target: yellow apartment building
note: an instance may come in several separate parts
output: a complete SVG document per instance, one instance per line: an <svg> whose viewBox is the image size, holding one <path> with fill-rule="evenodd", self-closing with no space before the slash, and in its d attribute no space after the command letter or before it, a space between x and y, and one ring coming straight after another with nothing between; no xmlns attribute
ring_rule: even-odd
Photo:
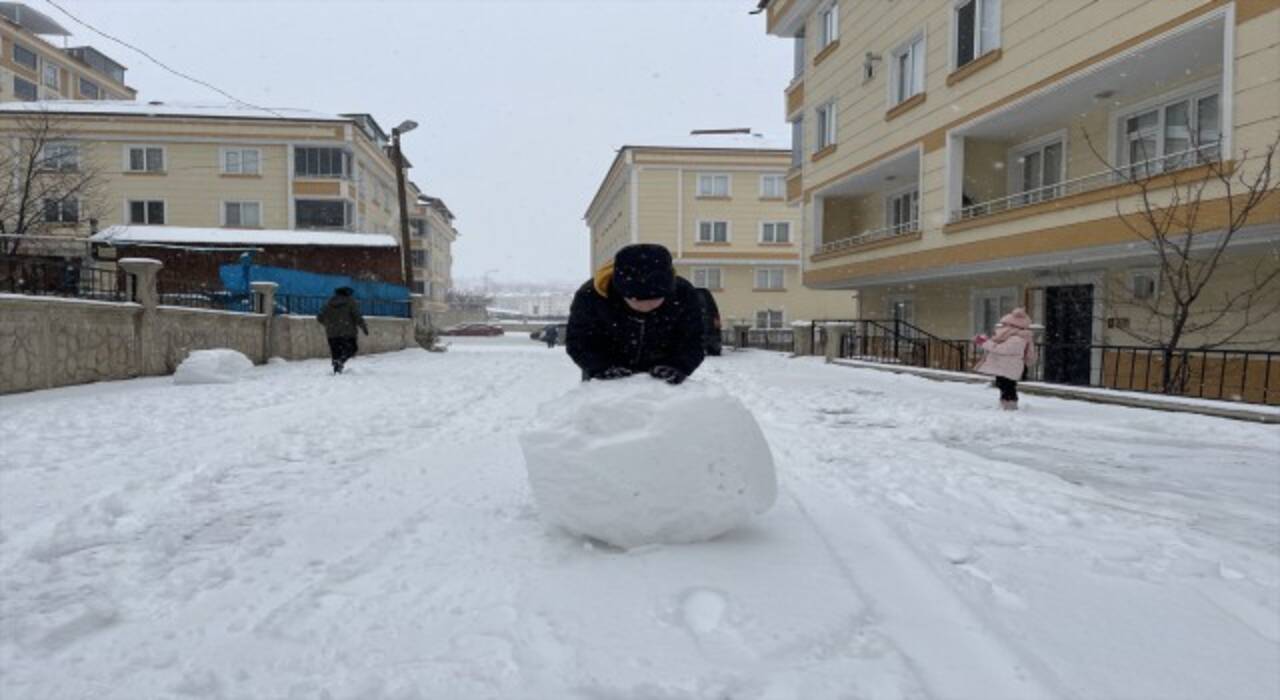
<svg viewBox="0 0 1280 700"><path fill-rule="evenodd" d="M50 17L22 3L4 2L0 4L0 102L47 100L130 100L136 98L136 91L124 83L126 68L92 47L87 46L59 48L46 37L68 37L70 33Z"/></svg>
<svg viewBox="0 0 1280 700"><path fill-rule="evenodd" d="M1183 193L1183 206L1165 209L1185 220L1187 183L1204 182L1210 163L1247 177L1260 171L1259 155L1280 136L1280 2L1273 0L941 0L926 2L866 2L847 0L761 0L768 33L794 41L794 78L784 91L784 109L793 137L785 194L794 210L804 283L813 288L857 291L865 318L901 318L931 334L960 340L987 331L1014 305L1026 305L1034 320L1044 324L1046 380L1096 383L1102 368L1097 345L1135 343L1130 331L1164 322L1146 308L1163 303L1160 265L1153 248L1132 231L1140 201L1131 179L1149 179L1157 206L1168 206L1174 191ZM1280 203L1274 195L1262 202L1235 237L1203 298L1221 300L1243 293L1256 275L1271 274L1280 264ZM1211 246L1238 197L1229 202L1221 185L1210 181L1200 197L1194 247ZM1227 347L1278 350L1280 317L1256 313ZM1187 342L1210 342L1210 329Z"/></svg>
<svg viewBox="0 0 1280 700"><path fill-rule="evenodd" d="M852 318L857 308L850 292L807 290L801 281L801 251L807 249L797 208L786 206L785 179L790 158L786 148L750 133L697 133L679 143L655 146L628 145L620 149L586 212L593 271L607 263L619 248L632 243L659 243L671 250L678 274L714 294L723 322L744 321L756 328L785 328L793 321L820 318Z"/></svg>
<svg viewBox="0 0 1280 700"><path fill-rule="evenodd" d="M159 102L57 101L0 103L0 133L20 153L33 130L50 124L43 148L56 154L45 159L46 177L65 177L69 171L93 182L63 202L38 204L27 215L45 216L47 232L55 241L66 239L62 251L41 245L43 254L77 256L90 232L110 225L204 227L340 231L393 234L399 239L400 225L395 171L383 129L367 114L331 115L301 110ZM454 233L441 223L442 243L451 243ZM450 263L448 253L433 256L440 265ZM448 279L445 271L420 280ZM15 231L13 221L6 221L6 231ZM428 206L424 218L436 216Z"/></svg>
<svg viewBox="0 0 1280 700"><path fill-rule="evenodd" d="M409 182L411 255L414 268L414 292L423 296L428 310L434 312L447 311L447 293L452 287L452 246L458 235L454 222L454 216L442 199L423 194L415 184Z"/></svg>

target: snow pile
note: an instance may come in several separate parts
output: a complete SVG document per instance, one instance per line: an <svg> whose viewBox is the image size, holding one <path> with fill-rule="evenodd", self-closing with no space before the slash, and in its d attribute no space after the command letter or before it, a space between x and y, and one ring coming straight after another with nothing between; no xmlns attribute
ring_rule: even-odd
<svg viewBox="0 0 1280 700"><path fill-rule="evenodd" d="M634 379L587 383L541 408L534 426L520 437L533 493L545 522L625 548L657 543L686 543L707 540L735 528L774 505L777 479L769 446L749 409L722 389L694 382L675 387L642 376Z"/></svg>
<svg viewBox="0 0 1280 700"><path fill-rule="evenodd" d="M248 370L253 367L252 361L244 355L232 349L210 349L191 352L175 371L174 383L179 385L230 383L235 381Z"/></svg>

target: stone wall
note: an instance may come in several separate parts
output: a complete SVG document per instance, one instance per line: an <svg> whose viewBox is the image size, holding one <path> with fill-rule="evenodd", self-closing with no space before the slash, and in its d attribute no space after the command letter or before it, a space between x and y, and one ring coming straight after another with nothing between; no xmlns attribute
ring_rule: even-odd
<svg viewBox="0 0 1280 700"><path fill-rule="evenodd" d="M328 357L329 351L323 327L310 316L280 316L157 306L153 277L160 265L127 264L136 260L120 262L133 276L137 304L0 294L0 394L101 381L171 374L193 349L231 348L260 364L272 356L293 360ZM368 317L370 336L360 336L360 352L368 353L395 351L415 346L412 320ZM258 308L273 309L274 284L254 283L259 300Z"/></svg>

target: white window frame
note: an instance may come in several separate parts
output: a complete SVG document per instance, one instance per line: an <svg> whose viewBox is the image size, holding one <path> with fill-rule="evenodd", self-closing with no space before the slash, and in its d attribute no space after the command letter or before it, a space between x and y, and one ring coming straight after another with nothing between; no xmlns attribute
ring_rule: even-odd
<svg viewBox="0 0 1280 700"><path fill-rule="evenodd" d="M1011 299L1010 310L1021 305L1019 301L1020 297L1020 289L1014 285L1010 287L988 288L977 288L971 292L970 315L972 333L988 335L994 331L994 323L989 327L983 328L979 312L980 304L989 299L994 298L998 299L1006 297ZM995 322L1000 320L996 317Z"/></svg>
<svg viewBox="0 0 1280 700"><path fill-rule="evenodd" d="M780 309L767 308L755 310L755 315L753 327L756 330L780 330L786 328L786 314L785 309ZM762 325L760 322L761 313L766 315L766 323ZM778 318L778 323L775 327L772 323L774 313Z"/></svg>
<svg viewBox="0 0 1280 700"><path fill-rule="evenodd" d="M12 50L10 56L13 64L25 68L34 72L39 73L39 66L40 58L39 53L26 45L15 40L12 44ZM20 49L31 55L32 59L32 66L18 59L18 53Z"/></svg>
<svg viewBox="0 0 1280 700"><path fill-rule="evenodd" d="M1041 183L1043 188L1043 152L1046 148L1055 144L1061 144L1061 154L1059 166L1058 181L1054 184L1059 186L1067 180L1068 130L1062 129L1017 145L1009 149L1006 160L1007 191L1009 195L1020 195L1031 191L1022 189L1023 171L1021 160L1027 155L1033 153L1041 153L1042 171ZM1053 199L1060 195L1060 187L1058 192L1041 192L1036 195L1023 198L1023 204Z"/></svg>
<svg viewBox="0 0 1280 700"><path fill-rule="evenodd" d="M838 112L835 99L833 98L815 107L815 133L814 152L816 153L830 146L835 145L838 134L837 129Z"/></svg>
<svg viewBox="0 0 1280 700"><path fill-rule="evenodd" d="M723 219L706 219L704 220L697 220L695 234L697 243L728 243L732 242L732 226L730 221ZM725 241L716 241L714 238L714 232L715 224L720 224L724 224L725 232ZM702 233L704 224L711 224L711 239L704 239Z"/></svg>
<svg viewBox="0 0 1280 700"><path fill-rule="evenodd" d="M262 175L262 149L254 147L224 147L219 150L219 156L220 170L222 174L241 175ZM256 157L256 169L251 172L246 172L244 168L244 153L253 152ZM237 170L232 170L229 166L227 158L230 153L236 153L238 161Z"/></svg>
<svg viewBox="0 0 1280 700"><path fill-rule="evenodd" d="M803 116L800 116L791 123L792 138L791 159L791 168L802 168L804 160L805 123Z"/></svg>
<svg viewBox="0 0 1280 700"><path fill-rule="evenodd" d="M66 197L59 200L59 219L55 221L50 221L45 217L44 206L44 202L54 198L46 198L41 204L41 219L44 223L53 224L55 228L77 226L82 220L83 199L79 197ZM76 204L76 211L77 217L75 221L65 221L60 218L63 212L61 205L67 201L74 201Z"/></svg>
<svg viewBox="0 0 1280 700"><path fill-rule="evenodd" d="M696 196L700 198L730 198L732 194L732 176L728 173L701 173L697 174ZM725 186L723 194L717 193L715 184L719 179L723 179Z"/></svg>
<svg viewBox="0 0 1280 700"><path fill-rule="evenodd" d="M61 92L61 68L59 64L53 61L43 58L41 66L41 82L44 86ZM50 76L49 69L53 70L52 76L53 80L52 85L49 81Z"/></svg>
<svg viewBox="0 0 1280 700"><path fill-rule="evenodd" d="M803 77L806 68L808 51L806 33L802 31L793 38L793 82Z"/></svg>
<svg viewBox="0 0 1280 700"><path fill-rule="evenodd" d="M913 210L914 216L910 221L904 222L902 230L913 230L905 226L913 222L918 229L920 217L919 188L917 183L886 193L883 205L885 217L884 224L886 228L894 227L893 217L896 205L896 201L906 196L914 195Z"/></svg>
<svg viewBox="0 0 1280 700"><path fill-rule="evenodd" d="M949 62L950 70L954 71L979 59L1002 45L1002 5L1001 0L953 0L951 19L951 38L949 54ZM960 9L971 2L975 4L974 53L973 58L963 65L958 63L959 43L959 15ZM982 20L983 12L989 4L992 8L993 19L995 28L993 40L989 46L984 44L982 33Z"/></svg>
<svg viewBox="0 0 1280 700"><path fill-rule="evenodd" d="M123 218L126 225L168 225L171 218L168 214L167 199L159 198L161 199L126 199ZM164 222L156 224L149 221L141 222L131 222L132 204L136 202L144 202L144 218L149 219L149 207L145 206L147 204L155 202L161 203L163 211Z"/></svg>
<svg viewBox="0 0 1280 700"><path fill-rule="evenodd" d="M128 144L123 147L123 171L127 173L165 173L169 164L166 147L162 145L152 144ZM161 154L160 168L157 170L151 170L146 167L146 152L153 149L158 149ZM132 169L131 152L139 149L143 150L143 169Z"/></svg>
<svg viewBox="0 0 1280 700"><path fill-rule="evenodd" d="M786 268L781 266L769 266L767 267L757 267L753 269L753 290L786 290ZM762 275L765 283L761 284Z"/></svg>
<svg viewBox="0 0 1280 700"><path fill-rule="evenodd" d="M1190 101L1192 109L1189 114L1189 130L1193 133L1198 132L1198 104L1200 100L1216 95L1218 100L1219 144L1218 159L1223 158L1229 126L1223 119L1227 112L1225 102L1230 97L1224 93L1219 78L1210 78L1111 112L1109 119L1113 152L1117 170L1126 171L1134 164L1129 161L1129 143L1125 123L1131 118L1150 111L1157 111L1157 122L1155 128L1157 136L1156 155L1147 160L1156 160L1161 167L1150 174L1163 172L1163 160L1170 154L1164 153L1165 131L1165 115L1167 107L1179 102ZM1182 167L1192 167L1193 163Z"/></svg>
<svg viewBox="0 0 1280 700"><path fill-rule="evenodd" d="M791 222L787 220L769 220L760 222L758 242L765 244L776 244L780 245L784 244L788 245L792 243L791 230ZM786 231L786 236L785 240L778 241L778 226L784 226ZM773 227L772 241L766 234L766 228L771 226Z"/></svg>
<svg viewBox="0 0 1280 700"><path fill-rule="evenodd" d="M264 219L263 205L261 200L223 200L220 204L220 226L227 227L232 225L228 223L227 210L228 206L233 205L238 205L241 210L240 215L241 223L235 225L236 228L245 228L249 229L262 228ZM243 209L244 205L253 205L257 207L258 213L258 220L257 224L244 224Z"/></svg>
<svg viewBox="0 0 1280 700"><path fill-rule="evenodd" d="M839 39L839 0L834 0L817 13L818 33L818 52L822 50Z"/></svg>
<svg viewBox="0 0 1280 700"><path fill-rule="evenodd" d="M887 83L889 107L894 107L920 94L925 93L927 48L927 32L923 30L915 33L907 40L897 45L889 54L889 77ZM899 86L901 69L900 57L910 55L910 68L912 75L912 91L908 94L900 94Z"/></svg>
<svg viewBox="0 0 1280 700"><path fill-rule="evenodd" d="M42 171L51 172L79 172L81 164L82 151L80 143L72 141L60 140L62 141L50 141L43 144L41 153L38 157L42 165L47 166L41 168ZM48 161L52 158L45 149L49 149L53 147L68 148L74 152L71 167L47 167Z"/></svg>
<svg viewBox="0 0 1280 700"><path fill-rule="evenodd" d="M917 316L914 295L910 294L891 294L885 298L886 308L886 320L892 321L895 317L894 312L896 306L904 303L908 305L910 310L909 317L903 320L909 324L916 325Z"/></svg>
<svg viewBox="0 0 1280 700"><path fill-rule="evenodd" d="M784 199L786 195L786 175L782 173L767 173L760 176L760 198L765 199ZM766 185L770 181L777 182L777 193L772 195Z"/></svg>
<svg viewBox="0 0 1280 700"><path fill-rule="evenodd" d="M1159 268L1151 267L1129 269L1127 276L1127 286L1130 297L1136 302L1149 302L1153 303L1159 300L1161 288L1161 277ZM1151 282L1151 292L1149 296L1138 296L1138 278L1149 278Z"/></svg>
<svg viewBox="0 0 1280 700"><path fill-rule="evenodd" d="M723 290L723 269L719 267L694 267L691 271L692 282L695 287L703 288L715 291ZM715 287L710 284L712 275L714 275ZM702 277L701 284L698 278Z"/></svg>

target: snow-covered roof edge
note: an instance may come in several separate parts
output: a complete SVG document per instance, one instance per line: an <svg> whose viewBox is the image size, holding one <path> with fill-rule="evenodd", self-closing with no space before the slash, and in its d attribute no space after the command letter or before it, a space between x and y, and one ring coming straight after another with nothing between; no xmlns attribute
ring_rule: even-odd
<svg viewBox="0 0 1280 700"><path fill-rule="evenodd" d="M243 104L150 101L146 102L123 100L46 100L42 101L0 103L0 113L39 113L163 117L286 120L351 122L352 118L304 109L280 107L261 107Z"/></svg>
<svg viewBox="0 0 1280 700"><path fill-rule="evenodd" d="M115 225L106 228L90 237L90 241L115 245L124 244L203 244L226 245L299 245L392 248L398 247L398 242L392 235L380 234L277 229L246 229Z"/></svg>

